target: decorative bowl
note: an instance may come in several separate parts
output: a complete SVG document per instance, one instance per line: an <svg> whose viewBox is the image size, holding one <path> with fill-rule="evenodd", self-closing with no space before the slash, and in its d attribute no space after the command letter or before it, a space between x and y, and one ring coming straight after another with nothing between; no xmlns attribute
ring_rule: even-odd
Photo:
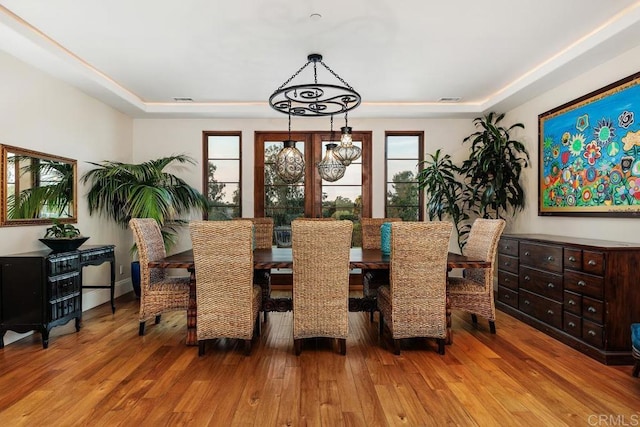
<svg viewBox="0 0 640 427"><path fill-rule="evenodd" d="M52 250L54 252L62 252L75 251L84 243L90 238L88 237L76 237L72 238L40 238L39 240Z"/></svg>

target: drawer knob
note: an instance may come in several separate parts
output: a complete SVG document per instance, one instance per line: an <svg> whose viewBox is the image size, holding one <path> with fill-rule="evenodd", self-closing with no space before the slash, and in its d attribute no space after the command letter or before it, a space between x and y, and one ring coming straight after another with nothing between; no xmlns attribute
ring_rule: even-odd
<svg viewBox="0 0 640 427"><path fill-rule="evenodd" d="M506 294L502 296L504 297L502 298L506 299L510 299L510 295Z"/></svg>
<svg viewBox="0 0 640 427"><path fill-rule="evenodd" d="M593 266L597 265L596 264L596 261L594 260L589 260L588 263L588 265Z"/></svg>
<svg viewBox="0 0 640 427"><path fill-rule="evenodd" d="M597 311L593 306L589 306L587 310L592 313L596 313Z"/></svg>
<svg viewBox="0 0 640 427"><path fill-rule="evenodd" d="M524 303L526 305L530 305L530 301L529 300L525 300Z"/></svg>
<svg viewBox="0 0 640 427"><path fill-rule="evenodd" d="M586 286L586 282L582 280L579 280L577 283L577 285L582 287Z"/></svg>
<svg viewBox="0 0 640 427"><path fill-rule="evenodd" d="M576 258L573 256L569 256L568 260L571 262L576 262Z"/></svg>
<svg viewBox="0 0 640 427"><path fill-rule="evenodd" d="M503 247L507 250L511 248L510 247L508 244Z"/></svg>
<svg viewBox="0 0 640 427"><path fill-rule="evenodd" d="M596 332L592 330L589 330L588 333L590 336L595 336L596 334Z"/></svg>
<svg viewBox="0 0 640 427"><path fill-rule="evenodd" d="M551 262L554 261L554 257L553 256L549 256L548 255L547 260Z"/></svg>
<svg viewBox="0 0 640 427"><path fill-rule="evenodd" d="M555 287L553 283L548 283L547 287L551 289L553 289Z"/></svg>
<svg viewBox="0 0 640 427"><path fill-rule="evenodd" d="M547 309L547 314L552 315L554 314L553 310L549 309L548 311Z"/></svg>
<svg viewBox="0 0 640 427"><path fill-rule="evenodd" d="M510 281L510 280L507 276L504 280L505 283L509 283Z"/></svg>
<svg viewBox="0 0 640 427"><path fill-rule="evenodd" d="M511 263L509 261L505 261L504 264L506 266L510 266Z"/></svg>
<svg viewBox="0 0 640 427"><path fill-rule="evenodd" d="M568 303L570 305L576 305L576 302L573 300L569 300Z"/></svg>
<svg viewBox="0 0 640 427"><path fill-rule="evenodd" d="M526 281L530 281L530 277L527 275L525 275L524 280Z"/></svg>
<svg viewBox="0 0 640 427"><path fill-rule="evenodd" d="M524 255L527 256L531 255L530 254L530 252L529 251L525 251Z"/></svg>
<svg viewBox="0 0 640 427"><path fill-rule="evenodd" d="M571 320L568 324L568 326L572 328L576 326L577 325L573 322Z"/></svg>

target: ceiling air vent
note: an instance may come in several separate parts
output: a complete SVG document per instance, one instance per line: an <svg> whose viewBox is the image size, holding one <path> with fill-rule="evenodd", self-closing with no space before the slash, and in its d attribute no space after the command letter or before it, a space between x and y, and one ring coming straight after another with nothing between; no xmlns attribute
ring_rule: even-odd
<svg viewBox="0 0 640 427"><path fill-rule="evenodd" d="M452 103L459 102L461 99L461 97L442 97L438 99L438 103L439 102L447 103L446 102Z"/></svg>

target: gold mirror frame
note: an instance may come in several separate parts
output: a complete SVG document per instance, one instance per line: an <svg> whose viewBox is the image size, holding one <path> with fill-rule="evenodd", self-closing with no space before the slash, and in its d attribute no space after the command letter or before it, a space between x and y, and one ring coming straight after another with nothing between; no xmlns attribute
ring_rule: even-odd
<svg viewBox="0 0 640 427"><path fill-rule="evenodd" d="M1 149L2 160L0 164L0 198L1 202L0 215L0 226L17 226L51 224L55 219L62 223L77 223L77 160L2 144ZM59 210L64 209L68 213L57 216L52 212L47 214L39 203L40 209L26 217L20 216L11 219L11 208L10 199L15 190L10 190L9 185L13 183L18 185L18 192L38 188L46 188L31 185L31 182L37 182L45 175L51 177L62 176L60 170L66 173L70 172L72 175L58 181L52 181L61 183L70 180L72 187L66 196L68 200L64 208L57 207L51 210ZM10 159L16 156L24 157L25 162L22 166L18 166ZM9 178L10 168L14 168L13 172L14 182L10 182ZM20 182L26 182L27 188L20 191ZM41 171L42 165L45 165L45 173ZM34 171L38 170L37 177ZM29 159L37 160L35 163Z"/></svg>

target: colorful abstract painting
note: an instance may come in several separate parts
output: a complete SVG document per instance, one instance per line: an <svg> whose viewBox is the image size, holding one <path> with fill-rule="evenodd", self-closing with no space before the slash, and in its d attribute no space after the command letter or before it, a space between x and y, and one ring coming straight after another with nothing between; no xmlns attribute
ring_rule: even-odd
<svg viewBox="0 0 640 427"><path fill-rule="evenodd" d="M640 72L538 116L540 157L539 215L640 216Z"/></svg>

